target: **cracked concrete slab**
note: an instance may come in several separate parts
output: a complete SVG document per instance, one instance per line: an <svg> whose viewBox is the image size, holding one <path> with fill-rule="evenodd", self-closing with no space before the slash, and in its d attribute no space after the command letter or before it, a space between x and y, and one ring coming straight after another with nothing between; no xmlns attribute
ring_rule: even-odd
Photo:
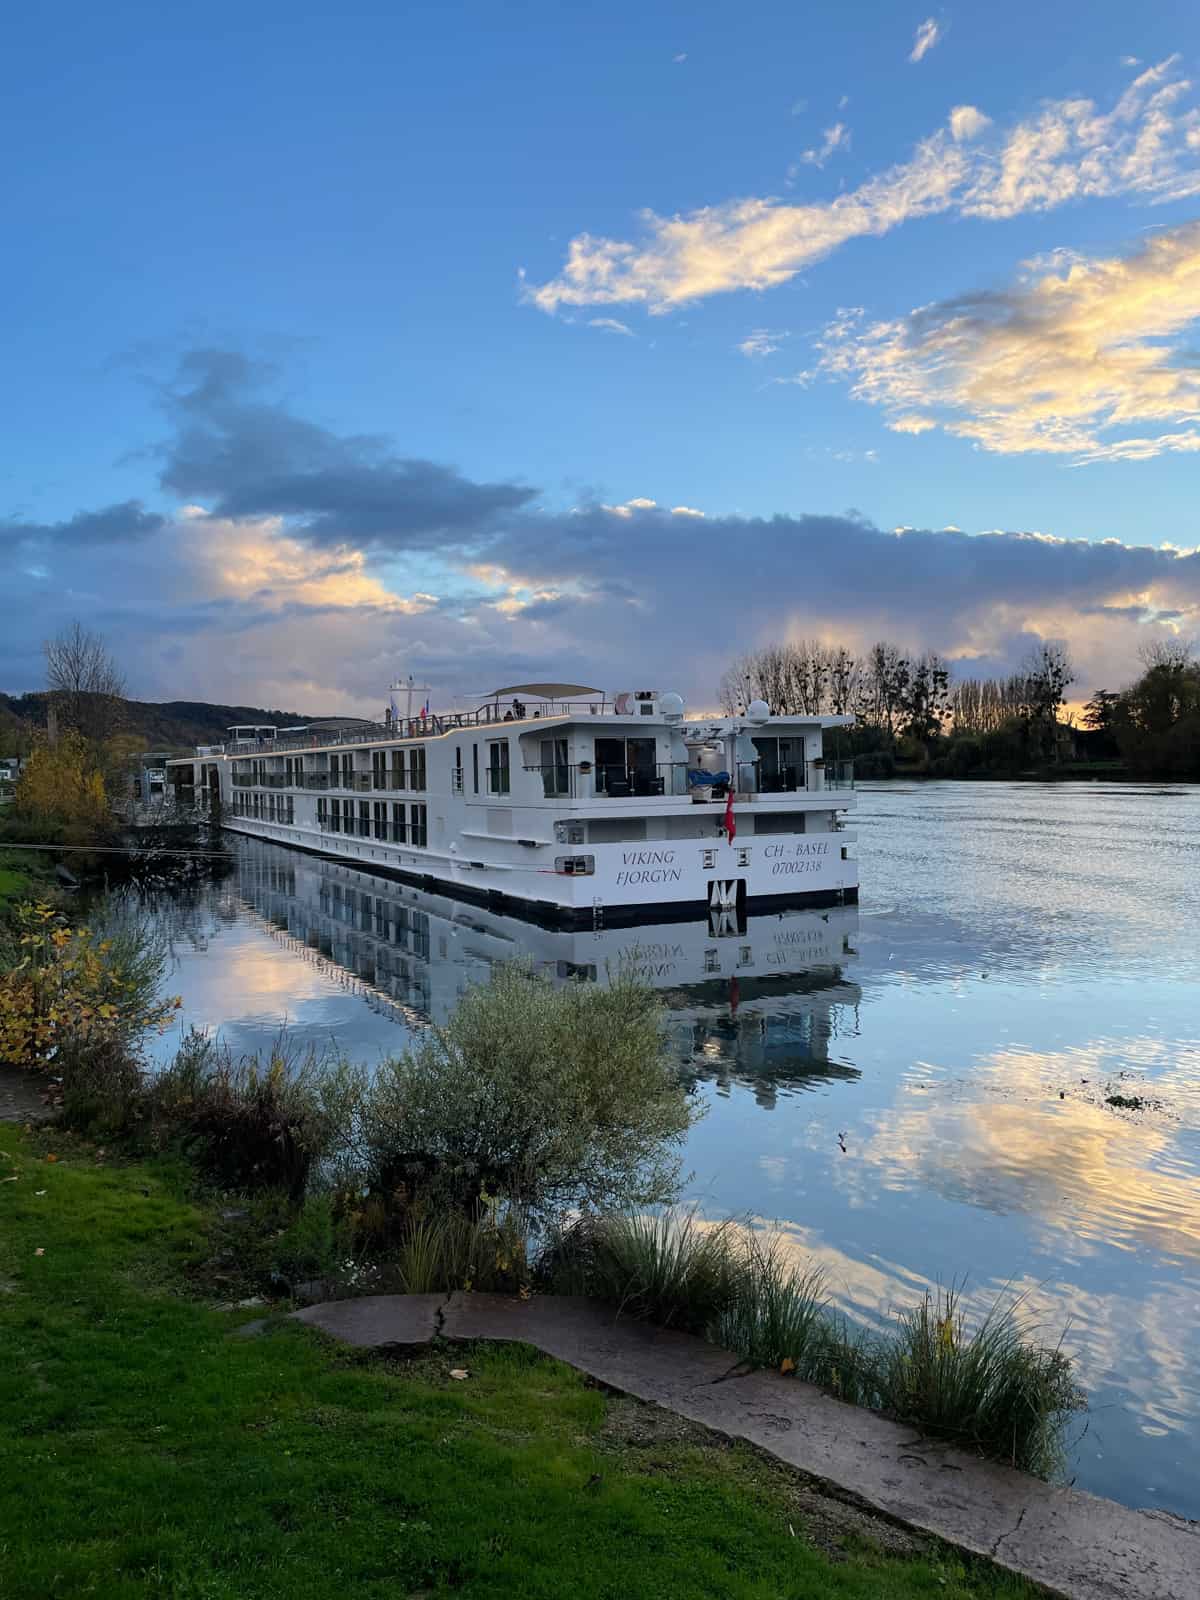
<svg viewBox="0 0 1200 1600"><path fill-rule="evenodd" d="M440 1312L446 1298L444 1294L370 1296L309 1306L290 1315L292 1319L317 1328L349 1344L363 1348L424 1349L440 1332Z"/></svg>
<svg viewBox="0 0 1200 1600"><path fill-rule="evenodd" d="M736 1357L689 1335L618 1317L611 1308L578 1297L543 1297L525 1301L502 1296L457 1293L446 1296L380 1296L307 1308L294 1317L361 1346L418 1346L438 1336L451 1341L495 1340L525 1342L583 1372L598 1382L750 1444L878 1513L986 1557L1073 1600L1179 1600L1200 1593L1200 1525L1157 1512L1136 1511L1073 1489L1056 1487L939 1444L872 1412L841 1403L817 1389L770 1372L748 1370Z"/></svg>

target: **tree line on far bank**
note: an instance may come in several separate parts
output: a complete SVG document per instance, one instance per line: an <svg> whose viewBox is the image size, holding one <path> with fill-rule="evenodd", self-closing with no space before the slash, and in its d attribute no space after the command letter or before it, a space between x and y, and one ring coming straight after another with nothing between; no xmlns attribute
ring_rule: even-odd
<svg viewBox="0 0 1200 1600"><path fill-rule="evenodd" d="M1076 674L1066 645L1046 640L1034 647L1016 672L1000 677L954 677L949 662L934 652L915 654L884 640L860 654L812 639L766 646L734 659L719 681L721 708L736 713L757 697L766 701L774 714L853 715L857 723L841 737L841 750L854 757L861 776L887 776L900 765L935 776L1005 775L1059 766L1069 761L1124 763L1135 776L1200 779L1200 667L1192 646L1182 641L1157 641L1142 653L1143 673L1123 690L1096 690L1085 705L1080 726L1063 710Z"/></svg>

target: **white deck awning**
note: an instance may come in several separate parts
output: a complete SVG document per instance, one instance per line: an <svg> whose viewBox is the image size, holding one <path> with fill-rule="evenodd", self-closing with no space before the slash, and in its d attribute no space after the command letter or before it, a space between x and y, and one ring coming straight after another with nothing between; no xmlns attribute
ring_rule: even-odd
<svg viewBox="0 0 1200 1600"><path fill-rule="evenodd" d="M603 696L604 690L573 684L547 683L526 683L499 688L484 697L488 699L495 699L510 695L527 695L531 698L550 700Z"/></svg>

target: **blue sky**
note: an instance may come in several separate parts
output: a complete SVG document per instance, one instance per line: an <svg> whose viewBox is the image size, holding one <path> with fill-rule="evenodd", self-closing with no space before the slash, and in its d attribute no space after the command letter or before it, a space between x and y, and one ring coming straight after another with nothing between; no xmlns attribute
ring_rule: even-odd
<svg viewBox="0 0 1200 1600"><path fill-rule="evenodd" d="M795 6L426 7L67 7L9 25L0 98L10 245L0 260L6 323L0 537L16 618L0 648L0 688L36 687L40 638L77 613L109 634L138 694L371 707L397 669L461 691L560 664L604 681L629 670L710 697L719 655L789 632L866 640L882 632L987 668L1007 665L1037 636L1069 637L1084 675L1132 670L1138 646L1158 630L1191 631L1200 600L1194 531L1200 299L1200 27L1190 6L900 7L875 3L819 11Z"/></svg>

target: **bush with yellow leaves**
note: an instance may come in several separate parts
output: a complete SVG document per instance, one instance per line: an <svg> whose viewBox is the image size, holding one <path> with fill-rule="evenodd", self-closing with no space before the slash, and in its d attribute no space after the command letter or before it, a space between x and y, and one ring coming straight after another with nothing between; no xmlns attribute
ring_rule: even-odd
<svg viewBox="0 0 1200 1600"><path fill-rule="evenodd" d="M148 1030L166 1028L181 1002L176 998L164 1000L157 997L164 966L163 954L137 925L121 927L106 935L84 926L70 927L50 905L25 903L13 913L12 945L16 959L0 976L0 1062L16 1066L58 1070L67 1054L77 1057L92 1051L108 1057L115 1050L130 1052Z"/></svg>

